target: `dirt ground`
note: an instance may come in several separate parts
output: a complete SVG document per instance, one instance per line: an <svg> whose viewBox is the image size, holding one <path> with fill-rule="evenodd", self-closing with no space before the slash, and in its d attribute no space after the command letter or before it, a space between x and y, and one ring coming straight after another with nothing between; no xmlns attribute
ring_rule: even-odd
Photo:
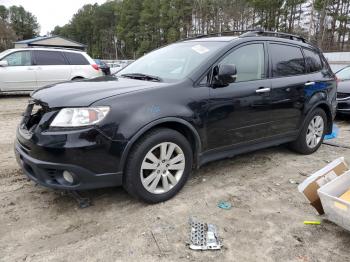
<svg viewBox="0 0 350 262"><path fill-rule="evenodd" d="M344 156L350 163L350 150L323 145L317 153L307 156L295 154L283 146L262 150L209 164L196 171L184 188L176 197L167 202L155 205L148 205L134 200L121 188L113 188L90 191L84 194L91 197L94 205L85 209L79 209L75 200L58 192L35 185L26 179L16 163L13 151L13 144L16 126L26 105L28 97L0 97L0 261L214 261L334 261L350 261L350 233L318 216L312 207L308 205L297 189L297 183L303 181L306 175L319 169L339 156ZM224 246L221 251L191 251L185 244L188 238L188 219L192 215L203 221L217 224ZM350 144L350 119L336 120L341 132L335 141ZM230 201L233 206L231 210L218 209L217 204L220 200ZM322 220L321 226L304 225L303 220Z"/></svg>

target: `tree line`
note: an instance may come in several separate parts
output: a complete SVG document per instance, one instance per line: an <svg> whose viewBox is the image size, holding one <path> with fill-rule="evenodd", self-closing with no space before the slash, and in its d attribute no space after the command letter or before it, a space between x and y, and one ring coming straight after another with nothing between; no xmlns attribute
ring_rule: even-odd
<svg viewBox="0 0 350 262"><path fill-rule="evenodd" d="M22 6L12 6L8 8L0 4L0 52L9 48L13 48L13 42L18 40L29 39L38 36L40 27L35 16L29 12L25 10Z"/></svg>
<svg viewBox="0 0 350 262"><path fill-rule="evenodd" d="M63 26L56 26L51 34L63 36L88 45L88 53L96 58L113 59L117 58L130 59L137 58L153 49L187 37L236 30L243 30L259 28L267 30L298 34L303 36L320 47L325 51L350 51L350 0L108 0L105 4L84 5L72 18L70 22ZM0 50L7 46L14 40L28 39L38 35L39 26L34 16L20 7L11 7L7 9L0 5Z"/></svg>
<svg viewBox="0 0 350 262"><path fill-rule="evenodd" d="M349 8L350 0L123 0L108 1L101 5L85 5L75 14L70 22L62 27L56 27L52 33L70 38L88 45L88 52L95 57L110 58L136 58L160 46L188 37L205 34L236 30L244 30L258 28L274 31L278 31L298 34L303 36L320 47L325 51L343 51L350 50L350 19Z"/></svg>

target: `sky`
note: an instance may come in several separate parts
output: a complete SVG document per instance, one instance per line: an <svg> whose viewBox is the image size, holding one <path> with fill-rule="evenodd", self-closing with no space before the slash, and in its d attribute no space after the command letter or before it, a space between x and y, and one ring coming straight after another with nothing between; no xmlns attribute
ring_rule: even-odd
<svg viewBox="0 0 350 262"><path fill-rule="evenodd" d="M105 2L105 0L0 0L0 5L3 5L7 7L14 5L20 5L24 7L24 9L30 12L37 17L38 22L41 28L40 33L41 35L45 35L49 32L53 30L56 25L62 26L69 22L73 15L85 4L92 4L96 3L101 4Z"/></svg>

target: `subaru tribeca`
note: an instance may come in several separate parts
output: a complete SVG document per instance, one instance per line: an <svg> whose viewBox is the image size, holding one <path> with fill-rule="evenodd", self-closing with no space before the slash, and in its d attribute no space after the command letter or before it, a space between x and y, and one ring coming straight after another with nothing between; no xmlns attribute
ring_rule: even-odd
<svg viewBox="0 0 350 262"><path fill-rule="evenodd" d="M51 188L69 190L80 190L121 185L132 195L146 202L155 203L170 199L183 187L191 171L210 161L234 156L241 153L286 143L299 153L311 154L319 148L325 135L330 133L336 110L336 79L320 50L309 44L302 37L272 32L252 31L239 36L201 37L184 40L156 50L144 56L114 75L88 80L51 85L34 92L17 131L15 150L18 162L27 176L37 183Z"/></svg>

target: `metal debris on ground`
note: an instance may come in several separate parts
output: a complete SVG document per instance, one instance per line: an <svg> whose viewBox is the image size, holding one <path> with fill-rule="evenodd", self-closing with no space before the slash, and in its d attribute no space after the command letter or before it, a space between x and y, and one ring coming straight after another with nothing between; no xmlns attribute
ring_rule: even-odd
<svg viewBox="0 0 350 262"><path fill-rule="evenodd" d="M217 206L222 209L228 210L231 209L232 206L230 202L224 201L222 200L218 202Z"/></svg>
<svg viewBox="0 0 350 262"><path fill-rule="evenodd" d="M195 250L217 250L221 249L222 245L218 235L216 226L212 224L204 223L198 221L194 218L191 217L189 220L190 230L190 237L189 248Z"/></svg>
<svg viewBox="0 0 350 262"><path fill-rule="evenodd" d="M69 190L65 192L65 193L75 199L78 203L79 208L86 208L90 206L91 206L91 202L90 198L86 197L83 197L78 191L70 190Z"/></svg>
<svg viewBox="0 0 350 262"><path fill-rule="evenodd" d="M350 149L350 146L345 144L339 143L329 141L325 141L322 143L330 146L331 146L343 148Z"/></svg>
<svg viewBox="0 0 350 262"><path fill-rule="evenodd" d="M298 184L300 183L292 179L289 179L289 182L292 184Z"/></svg>

